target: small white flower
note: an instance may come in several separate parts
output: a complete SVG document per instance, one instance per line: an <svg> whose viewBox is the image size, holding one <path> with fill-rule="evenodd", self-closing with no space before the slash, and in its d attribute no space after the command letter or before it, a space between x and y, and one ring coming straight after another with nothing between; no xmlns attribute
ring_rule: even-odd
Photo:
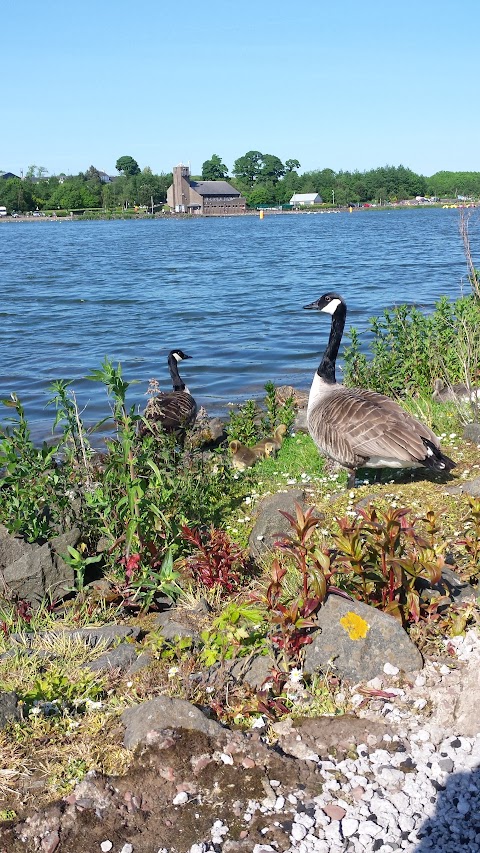
<svg viewBox="0 0 480 853"><path fill-rule="evenodd" d="M172 666L168 671L168 678L170 679L174 678L177 673L179 672L179 668L176 666Z"/></svg>

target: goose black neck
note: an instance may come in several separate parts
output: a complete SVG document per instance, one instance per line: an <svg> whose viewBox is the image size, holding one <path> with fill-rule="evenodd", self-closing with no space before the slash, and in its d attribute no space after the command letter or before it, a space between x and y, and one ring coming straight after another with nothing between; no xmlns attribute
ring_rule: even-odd
<svg viewBox="0 0 480 853"><path fill-rule="evenodd" d="M177 361L173 355L168 357L168 364L173 386L173 391L183 391L185 388L185 384L182 380L179 374Z"/></svg>
<svg viewBox="0 0 480 853"><path fill-rule="evenodd" d="M321 379L325 382L332 384L336 383L335 369L337 357L344 329L346 317L346 306L340 303L332 317L330 334L327 346L317 372Z"/></svg>

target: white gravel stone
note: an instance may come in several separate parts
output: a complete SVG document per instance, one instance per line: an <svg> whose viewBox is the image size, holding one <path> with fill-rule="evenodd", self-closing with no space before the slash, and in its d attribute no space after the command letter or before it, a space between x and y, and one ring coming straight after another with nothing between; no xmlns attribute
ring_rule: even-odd
<svg viewBox="0 0 480 853"><path fill-rule="evenodd" d="M187 793L185 792L180 792L173 798L172 803L174 805L181 805L187 803L189 798Z"/></svg>
<svg viewBox="0 0 480 853"><path fill-rule="evenodd" d="M302 824L298 823L293 823L291 831L291 838L295 841L300 841L304 839L307 834L307 830Z"/></svg>
<svg viewBox="0 0 480 853"><path fill-rule="evenodd" d="M359 825L359 821L353 818L344 818L341 822L342 832L345 837L349 837L355 833L358 829Z"/></svg>
<svg viewBox="0 0 480 853"><path fill-rule="evenodd" d="M102 853L109 853L109 851L111 851L113 847L113 843L109 840L104 840L106 841L101 842L100 847Z"/></svg>

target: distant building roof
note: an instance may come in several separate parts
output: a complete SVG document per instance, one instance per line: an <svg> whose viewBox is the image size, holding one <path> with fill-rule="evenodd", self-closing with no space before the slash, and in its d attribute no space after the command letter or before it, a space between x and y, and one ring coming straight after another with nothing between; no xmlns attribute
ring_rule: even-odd
<svg viewBox="0 0 480 853"><path fill-rule="evenodd" d="M234 196L239 196L242 194L226 181L190 181L190 186L198 193L203 196L219 196L223 195Z"/></svg>
<svg viewBox="0 0 480 853"><path fill-rule="evenodd" d="M0 178L7 179L13 178L17 178L20 176L14 175L16 174L10 172L0 171Z"/></svg>
<svg viewBox="0 0 480 853"><path fill-rule="evenodd" d="M314 203L319 198L321 203L321 198L319 194L314 192L315 193L295 193L290 200L290 204L301 203Z"/></svg>

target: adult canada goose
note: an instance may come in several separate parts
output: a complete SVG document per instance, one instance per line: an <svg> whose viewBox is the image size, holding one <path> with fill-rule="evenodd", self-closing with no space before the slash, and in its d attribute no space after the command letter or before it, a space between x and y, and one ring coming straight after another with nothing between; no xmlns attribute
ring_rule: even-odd
<svg viewBox="0 0 480 853"><path fill-rule="evenodd" d="M368 390L346 387L336 382L335 369L338 352L344 329L347 309L345 301L339 294L330 291L303 308L322 311L331 315L331 328L328 343L312 383L307 410L308 431L321 452L335 460L350 472L349 485L354 484L356 470L360 467L379 468L414 468L423 466L435 471L450 471L456 464L442 453L438 439L429 428L407 413L393 400L381 394Z"/></svg>
<svg viewBox="0 0 480 853"><path fill-rule="evenodd" d="M236 469L242 471L249 467L253 466L260 458L273 455L275 451L274 442L267 440L264 446L256 445L252 447L248 447L242 444L237 440L233 440L228 444L232 454L232 466Z"/></svg>
<svg viewBox="0 0 480 853"><path fill-rule="evenodd" d="M460 402L480 400L480 389L476 388L470 388L464 384L460 384L446 385L442 380L437 378L434 383L434 390L432 393L432 399L437 402Z"/></svg>
<svg viewBox="0 0 480 853"><path fill-rule="evenodd" d="M173 392L161 392L152 397L148 402L144 412L145 423L140 424L140 434L144 435L153 431L156 425L166 432L183 432L195 422L197 411L197 405L189 390L179 375L178 365L180 361L192 358L179 349L169 351L167 362L172 380Z"/></svg>

